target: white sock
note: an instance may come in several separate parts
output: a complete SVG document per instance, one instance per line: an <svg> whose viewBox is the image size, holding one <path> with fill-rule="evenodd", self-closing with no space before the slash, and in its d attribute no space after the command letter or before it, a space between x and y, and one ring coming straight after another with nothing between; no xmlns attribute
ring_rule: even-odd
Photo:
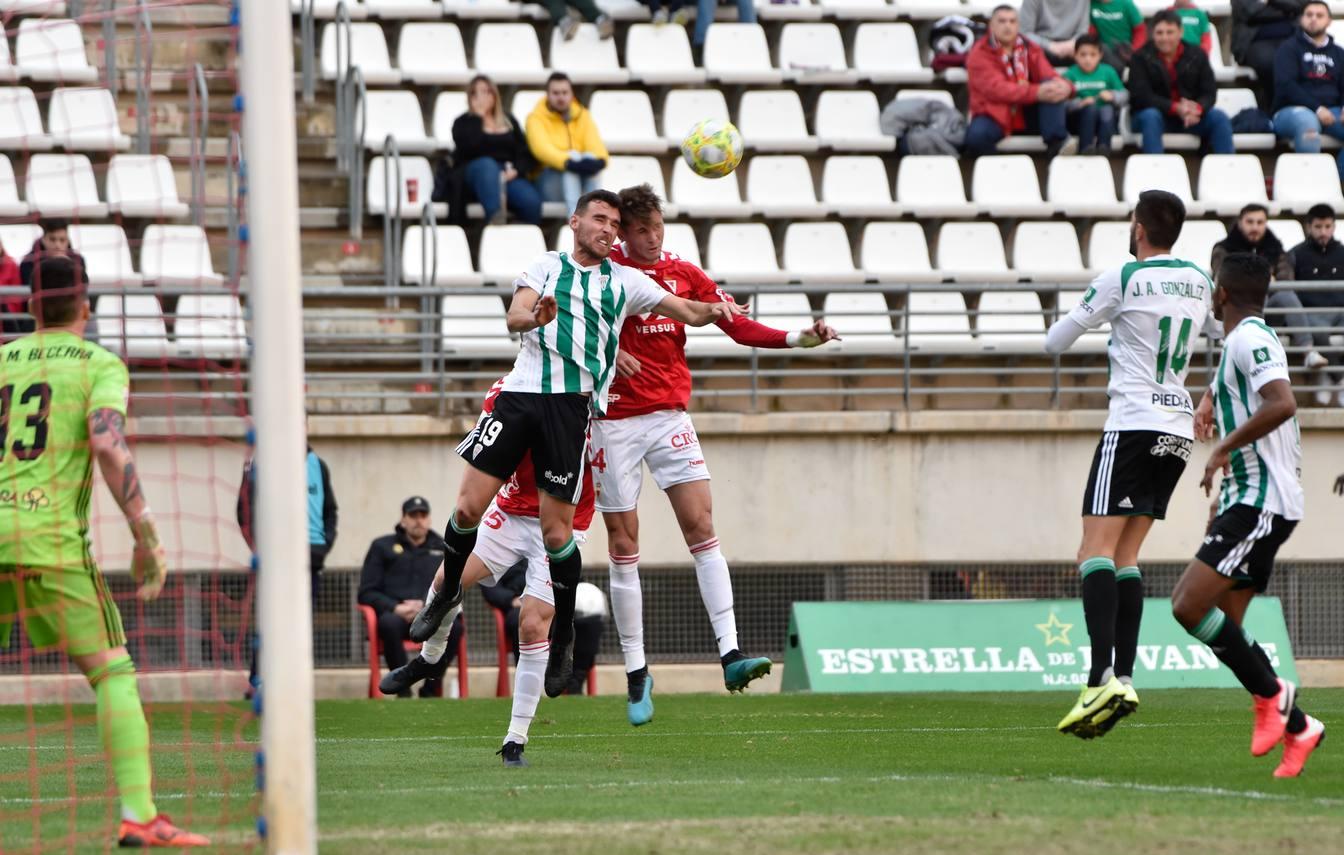
<svg viewBox="0 0 1344 855"><path fill-rule="evenodd" d="M690 551L694 560L699 588L719 649L720 658L738 647L732 588L728 565L721 552L718 538L711 539L691 546Z"/></svg>
<svg viewBox="0 0 1344 855"><path fill-rule="evenodd" d="M612 613L617 628L627 674L646 667L643 634L642 593L638 569L639 554L628 556L609 555L609 576Z"/></svg>
<svg viewBox="0 0 1344 855"><path fill-rule="evenodd" d="M550 646L549 641L542 641L520 644L518 662L516 666L511 719L505 742L513 742L525 745L528 740L528 731L540 701Z"/></svg>
<svg viewBox="0 0 1344 855"><path fill-rule="evenodd" d="M454 622L463 609L460 604L450 611L438 629L421 647L420 655L428 664L437 664L446 651L448 639Z"/></svg>

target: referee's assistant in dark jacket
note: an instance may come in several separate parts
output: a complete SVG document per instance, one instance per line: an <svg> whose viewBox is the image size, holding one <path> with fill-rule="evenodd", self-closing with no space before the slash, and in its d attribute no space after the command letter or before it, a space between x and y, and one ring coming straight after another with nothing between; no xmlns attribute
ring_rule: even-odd
<svg viewBox="0 0 1344 855"><path fill-rule="evenodd" d="M445 546L441 536L430 528L430 506L423 497L413 496L403 503L401 520L392 534L377 538L371 543L363 565L357 602L372 607L378 614L377 629L387 666L391 671L400 668L408 662L403 642L409 638L410 624L422 606L424 597L445 554ZM456 622L450 634L447 651L420 690L421 697L441 694L441 678L456 650L462 623ZM410 696L408 688L401 692L401 696Z"/></svg>

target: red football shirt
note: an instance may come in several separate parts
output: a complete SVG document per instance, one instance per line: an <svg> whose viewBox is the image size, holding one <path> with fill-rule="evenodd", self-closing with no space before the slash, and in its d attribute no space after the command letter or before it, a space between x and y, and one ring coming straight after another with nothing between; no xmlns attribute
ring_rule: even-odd
<svg viewBox="0 0 1344 855"><path fill-rule="evenodd" d="M641 370L632 377L616 376L610 388L606 418L619 419L670 409L686 409L691 393L691 377L685 354L686 333L682 322L653 313L627 317L620 334L618 347L641 362ZM611 262L641 270L673 294L685 299L703 302L734 302L732 298L695 265L666 250L652 267L639 264L628 258L621 243L611 250ZM763 348L787 348L786 333L743 317L738 317L717 323L738 344Z"/></svg>
<svg viewBox="0 0 1344 855"><path fill-rule="evenodd" d="M523 458L509 479L498 492L495 502L499 509L511 515L539 518L539 498L536 486L534 467L529 452ZM593 521L595 497L591 468L585 460L583 487L579 503L576 509L573 528L577 531L587 531ZM494 403L503 386L503 377L491 387L483 403L483 413L492 413Z"/></svg>

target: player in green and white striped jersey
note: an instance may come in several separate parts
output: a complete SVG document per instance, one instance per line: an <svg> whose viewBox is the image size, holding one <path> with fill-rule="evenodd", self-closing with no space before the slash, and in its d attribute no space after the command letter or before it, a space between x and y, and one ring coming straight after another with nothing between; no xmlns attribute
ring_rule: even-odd
<svg viewBox="0 0 1344 855"><path fill-rule="evenodd" d="M521 350L490 413L484 413L456 451L468 463L444 537L448 547L443 569L444 596L431 591L411 630L414 638L418 625L437 625L460 600L462 570L475 545L477 525L496 494L530 451L540 500L539 514L555 601L550 653L544 681L547 695L554 698L565 690L572 669L573 617L576 587L581 577L581 560L573 534L574 511L582 490L590 413L604 413L614 370L620 330L627 316L653 311L697 327L746 313L749 308L730 302L705 303L678 298L638 270L612 263L608 258L620 226L620 200L615 193L599 189L581 197L569 222L575 240L573 253L547 252L528 265L517 279L507 318L509 332L521 334Z"/></svg>
<svg viewBox="0 0 1344 855"><path fill-rule="evenodd" d="M1228 256L1221 265L1213 309L1227 333L1219 367L1195 414L1197 436L1210 439L1215 427L1221 439L1210 456L1200 485L1209 493L1220 470L1223 474L1218 511L1196 556L1184 572L1173 594L1173 614L1189 632L1207 645L1253 695L1255 715L1251 754L1261 757L1282 741L1286 747L1275 777L1295 777L1324 735L1324 725L1295 707L1296 686L1276 676L1270 657L1241 626L1252 596L1267 589L1276 554L1303 515L1300 438L1286 355L1275 333L1262 320L1270 279L1270 266L1262 256L1242 252Z"/></svg>

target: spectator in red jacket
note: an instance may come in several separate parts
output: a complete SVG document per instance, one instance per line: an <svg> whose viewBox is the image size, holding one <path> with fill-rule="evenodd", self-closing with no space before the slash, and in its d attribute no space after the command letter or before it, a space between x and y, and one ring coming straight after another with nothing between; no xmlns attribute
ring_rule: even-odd
<svg viewBox="0 0 1344 855"><path fill-rule="evenodd" d="M1018 15L1013 6L1001 5L992 11L988 35L973 46L966 64L970 102L971 120L966 133L965 150L972 157L994 153L1000 140L1013 133L1038 132L1047 145L1047 158L1057 155L1068 138L1066 123L1066 101L1073 95L1073 87L1056 73L1040 47L1020 35Z"/></svg>
<svg viewBox="0 0 1344 855"><path fill-rule="evenodd" d="M5 333L18 334L18 325L16 315L22 315L26 313L26 298L22 296L8 296L0 299L0 310L3 314L3 328ZM7 253L4 247L0 244L0 286L17 286L23 284L20 274L19 263ZM6 340L11 336L5 335Z"/></svg>

